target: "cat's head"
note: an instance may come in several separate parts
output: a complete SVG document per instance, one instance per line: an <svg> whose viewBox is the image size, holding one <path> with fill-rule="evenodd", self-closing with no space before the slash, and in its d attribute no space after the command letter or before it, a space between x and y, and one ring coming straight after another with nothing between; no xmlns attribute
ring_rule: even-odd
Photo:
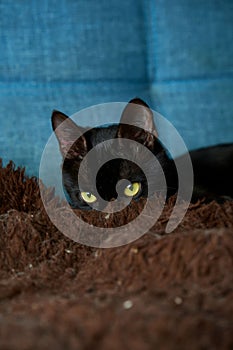
<svg viewBox="0 0 233 350"><path fill-rule="evenodd" d="M142 197L147 197L148 193L148 176L153 188L153 181L156 181L156 169L152 165L152 158L156 155L163 168L168 160L165 150L160 143L157 137L157 132L153 118L153 114L146 103L139 98L135 98L128 103L121 116L119 124L114 124L106 126L86 129L79 126L62 112L54 111L52 115L52 126L58 140L63 160L62 170L63 180L63 184L68 196L70 204L75 208L84 209L91 209L92 206L99 210L104 209L102 200L109 202L117 198L121 200L137 200ZM107 140L115 140L119 143L118 151L124 146L121 139L133 140L147 148L150 152L151 156L145 157L133 143L131 152L132 156L131 160L124 159L121 155L120 151L118 155L115 147L107 146L103 142ZM82 188L80 187L78 179L80 167L86 156L92 149L95 149L95 157L86 162L82 169ZM147 176L137 164L143 162L143 169L147 169ZM106 158L112 159L103 164L102 160ZM98 169L97 176L95 176L94 168Z"/></svg>

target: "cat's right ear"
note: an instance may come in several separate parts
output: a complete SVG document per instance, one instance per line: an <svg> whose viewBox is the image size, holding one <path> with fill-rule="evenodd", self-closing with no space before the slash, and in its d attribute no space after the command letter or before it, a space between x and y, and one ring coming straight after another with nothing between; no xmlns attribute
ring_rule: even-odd
<svg viewBox="0 0 233 350"><path fill-rule="evenodd" d="M51 119L52 123L52 127L58 140L60 148L61 153L64 158L70 158L68 159L78 158L82 159L87 152L87 143L85 138L83 134L84 129L75 124L68 116L61 112L54 110Z"/></svg>
<svg viewBox="0 0 233 350"><path fill-rule="evenodd" d="M117 136L121 138L126 138L134 140L136 139L141 141L140 142L150 148L153 147L155 140L158 136L158 134L154 123L153 116L153 112L145 102L139 98L134 98L128 103L123 111L120 122L118 130Z"/></svg>
<svg viewBox="0 0 233 350"><path fill-rule="evenodd" d="M145 102L141 99L137 97L131 100L130 100L123 111L121 118L120 123L133 125L145 130L145 131L149 132L155 136L155 137L159 137L154 123L152 110L149 107L146 102Z"/></svg>

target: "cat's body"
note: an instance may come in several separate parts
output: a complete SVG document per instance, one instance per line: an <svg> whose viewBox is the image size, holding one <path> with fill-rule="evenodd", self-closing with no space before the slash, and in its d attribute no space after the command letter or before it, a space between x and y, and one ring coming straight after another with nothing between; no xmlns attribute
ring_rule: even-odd
<svg viewBox="0 0 233 350"><path fill-rule="evenodd" d="M148 181L151 188L158 192L158 187L162 194L165 190L167 198L176 193L178 188L178 179L175 164L167 153L165 148L158 139L152 113L148 106L140 99L134 99L128 104L123 112L120 123L86 130L76 125L70 118L59 112L54 112L52 118L53 128L58 139L63 157L63 183L72 207L82 209L91 209L93 202L98 210L102 209L99 198L103 199L108 202L117 198L124 200L124 197L129 197L134 200L148 196ZM204 197L214 198L224 196L233 197L233 144L223 146L211 147L197 151L189 152L193 163L195 187L193 200ZM149 150L152 158L142 156L141 151L132 146L133 157L132 161L117 156L115 147L106 147L102 142L109 140L119 140L119 146L122 138L124 139L136 141ZM82 189L78 182L78 176L81 163L90 150L97 148L97 155L94 160L95 165L99 169L96 180L92 170L93 162L87 163L82 174ZM167 188L160 184L159 170L153 164L152 159L155 156L159 162L165 175ZM113 158L101 166L101 160L107 155ZM128 181L117 191L117 185L119 181L124 179Z"/></svg>
<svg viewBox="0 0 233 350"><path fill-rule="evenodd" d="M193 201L199 198L204 197L208 200L215 199L219 201L226 199L231 198L233 199L233 143L229 144L222 144L191 151L190 155L192 162L194 174L194 185Z"/></svg>

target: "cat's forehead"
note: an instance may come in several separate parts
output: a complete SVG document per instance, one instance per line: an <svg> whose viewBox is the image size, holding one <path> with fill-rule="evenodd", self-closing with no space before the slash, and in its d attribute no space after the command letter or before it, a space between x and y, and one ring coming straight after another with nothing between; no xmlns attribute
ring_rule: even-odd
<svg viewBox="0 0 233 350"><path fill-rule="evenodd" d="M86 136L90 143L92 147L94 147L98 144L106 140L113 139L115 138L117 134L118 126L117 124L108 124L100 127L96 127L91 129L86 132Z"/></svg>
<svg viewBox="0 0 233 350"><path fill-rule="evenodd" d="M96 181L95 173L96 174L99 182L103 182L103 184L115 184L121 179L127 179L131 180L132 179L136 180L142 172L138 165L131 161L126 159L117 158L109 161L100 166L96 173L96 167L93 163L87 162L85 171L81 173L82 178L82 182L90 185Z"/></svg>

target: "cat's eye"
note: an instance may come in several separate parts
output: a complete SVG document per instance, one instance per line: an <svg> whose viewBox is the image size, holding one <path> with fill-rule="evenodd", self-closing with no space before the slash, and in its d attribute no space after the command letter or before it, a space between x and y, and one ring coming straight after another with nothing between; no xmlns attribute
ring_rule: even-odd
<svg viewBox="0 0 233 350"><path fill-rule="evenodd" d="M141 188L141 184L139 182L135 182L130 184L124 189L124 194L128 197L132 197L136 196L139 192Z"/></svg>
<svg viewBox="0 0 233 350"><path fill-rule="evenodd" d="M83 200L87 203L93 203L97 200L96 196L89 192L82 192L80 193Z"/></svg>

